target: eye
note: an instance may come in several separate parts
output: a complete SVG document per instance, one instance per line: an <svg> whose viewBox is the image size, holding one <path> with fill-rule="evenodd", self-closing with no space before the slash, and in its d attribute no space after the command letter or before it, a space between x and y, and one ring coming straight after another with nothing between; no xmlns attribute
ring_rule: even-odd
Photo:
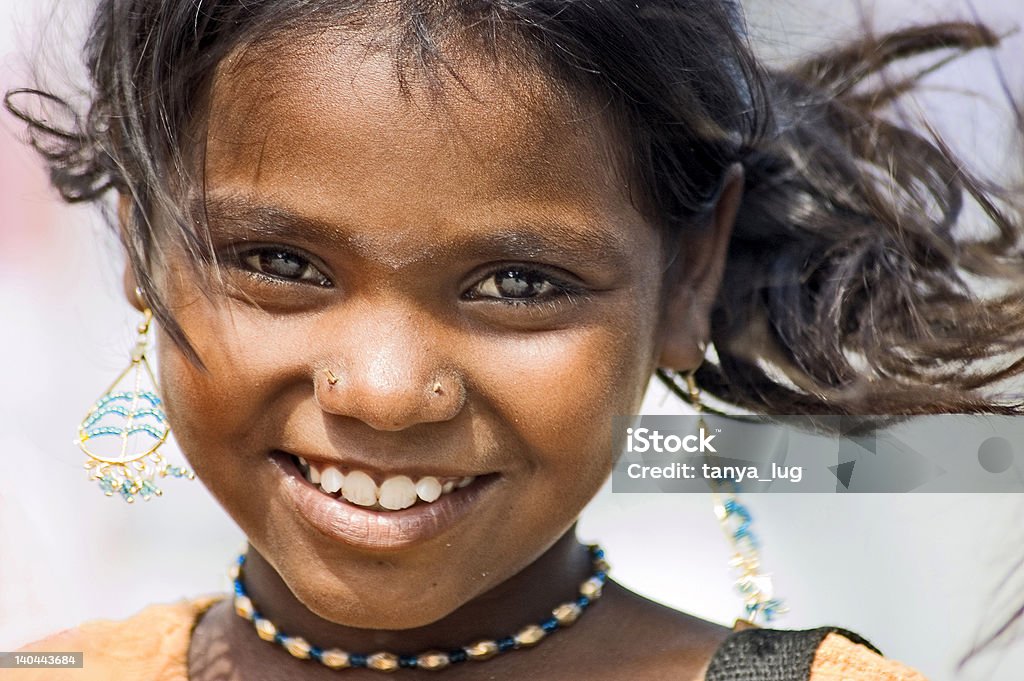
<svg viewBox="0 0 1024 681"><path fill-rule="evenodd" d="M572 299L580 292L576 287L553 278L542 270L520 266L507 266L489 275L474 287L470 293L472 298L493 298L510 305L531 305L548 304L559 299Z"/></svg>
<svg viewBox="0 0 1024 681"><path fill-rule="evenodd" d="M329 288L332 284L329 279L315 266L308 259L293 251L279 247L265 247L246 251L240 254L240 261L252 272L272 279L308 283Z"/></svg>

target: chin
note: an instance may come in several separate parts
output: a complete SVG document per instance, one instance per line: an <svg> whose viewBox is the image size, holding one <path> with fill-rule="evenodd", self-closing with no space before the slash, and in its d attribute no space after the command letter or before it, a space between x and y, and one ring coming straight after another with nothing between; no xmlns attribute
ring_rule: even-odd
<svg viewBox="0 0 1024 681"><path fill-rule="evenodd" d="M321 618L343 626L364 629L389 630L405 630L428 626L444 618L456 610L460 604L452 603L411 603L399 597L390 597L385 601L370 604L365 601L349 601L349 607L340 608L331 606L318 599L309 602L299 599L308 609Z"/></svg>

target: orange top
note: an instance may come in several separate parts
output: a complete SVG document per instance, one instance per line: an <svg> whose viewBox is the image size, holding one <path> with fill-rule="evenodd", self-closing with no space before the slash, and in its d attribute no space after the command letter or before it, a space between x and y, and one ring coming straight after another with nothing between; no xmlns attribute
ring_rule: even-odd
<svg viewBox="0 0 1024 681"><path fill-rule="evenodd" d="M811 681L853 681L857 680L892 681L928 681L922 674L900 663L883 657L837 633L829 633L817 650L812 666Z"/></svg>
<svg viewBox="0 0 1024 681"><path fill-rule="evenodd" d="M187 658L192 629L205 610L225 596L218 595L149 606L126 620L95 620L50 636L22 648L24 652L64 652L83 651L85 667L58 669L0 669L0 681L188 681ZM924 676L900 663L885 658L839 634L829 633L819 647L812 665L810 681L926 681Z"/></svg>
<svg viewBox="0 0 1024 681"><path fill-rule="evenodd" d="M83 652L83 668L37 669L0 669L0 681L188 681L187 657L192 630L202 614L224 596L218 595L181 600L173 603L150 605L126 620L92 620L74 628L59 632L23 647L20 652Z"/></svg>

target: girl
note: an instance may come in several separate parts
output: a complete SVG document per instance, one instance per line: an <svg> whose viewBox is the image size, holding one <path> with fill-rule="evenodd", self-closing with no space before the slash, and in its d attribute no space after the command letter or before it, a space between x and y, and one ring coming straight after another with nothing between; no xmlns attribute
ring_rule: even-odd
<svg viewBox="0 0 1024 681"><path fill-rule="evenodd" d="M652 374L674 386L687 373L712 396L739 408L774 413L1018 412L994 387L1022 367L992 362L1020 349L1024 313L1014 269L1020 265L1020 225L939 146L882 118L878 111L913 83L875 79L891 61L941 48L965 50L997 43L980 25L941 25L866 40L776 74L752 58L733 2L428 1L102 1L98 7L86 53L95 88L91 106L74 129L59 129L17 103L32 91L13 92L8 106L26 121L63 197L76 202L118 196L117 230L126 252L125 297L144 315L134 365L141 363L151 315L158 324L159 397L140 410L134 385L127 429L146 412L158 446L172 429L193 470L248 536L233 598L206 598L150 608L124 623L93 623L36 643L29 650L84 650L86 669L44 670L40 679L328 679L340 669L355 680L398 669L411 679L442 670L453 679L598 679L921 678L849 631L731 631L649 602L608 580L603 553L574 539L575 519L608 476L624 435L608 428L613 416L636 412ZM969 238L955 228L965 193L984 209L994 232ZM125 499L155 495L146 476L115 480L106 468L97 483ZM964 284L963 273L992 278L1007 294L984 300Z"/></svg>

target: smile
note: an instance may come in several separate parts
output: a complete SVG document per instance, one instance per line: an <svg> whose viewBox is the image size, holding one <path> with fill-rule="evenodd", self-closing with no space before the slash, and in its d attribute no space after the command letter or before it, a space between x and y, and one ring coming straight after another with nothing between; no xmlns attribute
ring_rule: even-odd
<svg viewBox="0 0 1024 681"><path fill-rule="evenodd" d="M476 479L475 475L456 478L427 475L416 479L406 474L390 475L378 483L369 473L359 470L349 470L345 473L338 467L321 463L312 463L301 457L295 457L299 469L305 478L324 493L336 498L341 497L353 504L375 510L394 511L405 509L420 503L432 504L444 495L472 484Z"/></svg>
<svg viewBox="0 0 1024 681"><path fill-rule="evenodd" d="M467 476L429 475L428 471L373 473L341 465L304 459L277 449L271 456L280 477L283 491L300 517L321 535L357 548L375 551L399 550L454 531L455 526L474 517L492 504L488 502L502 486L503 475L495 472Z"/></svg>

